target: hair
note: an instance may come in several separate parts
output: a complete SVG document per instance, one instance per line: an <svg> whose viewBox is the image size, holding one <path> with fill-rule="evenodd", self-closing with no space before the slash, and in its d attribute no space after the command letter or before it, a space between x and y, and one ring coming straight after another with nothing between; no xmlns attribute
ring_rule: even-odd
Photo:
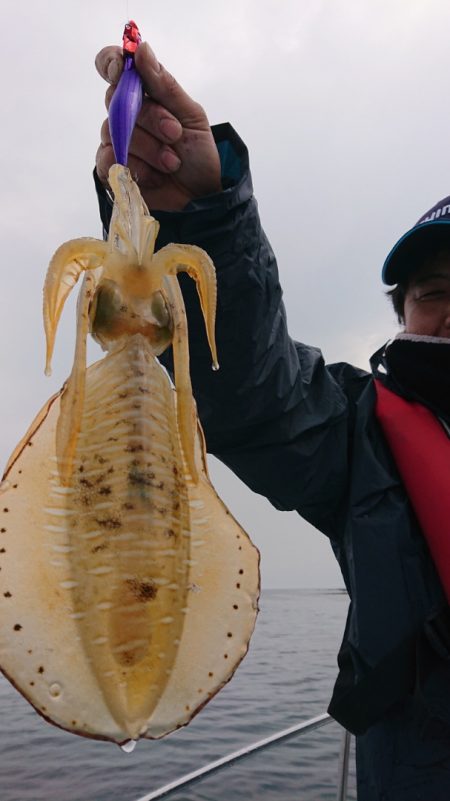
<svg viewBox="0 0 450 801"><path fill-rule="evenodd" d="M408 287L407 283L402 283L387 291L386 295L390 300L397 317L397 319L400 324L404 324L405 320L404 315L404 307L405 299Z"/></svg>

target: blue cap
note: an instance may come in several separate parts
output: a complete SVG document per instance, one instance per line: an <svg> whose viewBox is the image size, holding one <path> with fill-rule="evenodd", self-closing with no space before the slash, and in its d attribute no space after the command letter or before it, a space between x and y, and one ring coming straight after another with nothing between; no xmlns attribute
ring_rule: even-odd
<svg viewBox="0 0 450 801"><path fill-rule="evenodd" d="M388 285L394 285L402 282L413 272L418 269L432 248L446 244L450 245L450 196L439 202L418 220L416 224L400 238L388 255L383 265L382 276L383 282Z"/></svg>

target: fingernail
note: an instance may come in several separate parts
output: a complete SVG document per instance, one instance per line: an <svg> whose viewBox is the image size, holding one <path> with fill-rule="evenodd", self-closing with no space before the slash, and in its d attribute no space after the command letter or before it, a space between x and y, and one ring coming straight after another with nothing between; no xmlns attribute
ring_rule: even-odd
<svg viewBox="0 0 450 801"><path fill-rule="evenodd" d="M161 66L156 57L154 52L146 40L139 46L139 50L142 50L145 58L148 61L151 68L154 72L159 73L161 68Z"/></svg>
<svg viewBox="0 0 450 801"><path fill-rule="evenodd" d="M168 139L173 141L177 140L180 136L181 132L181 127L180 123L176 120L169 118L165 117L160 120L160 129L164 136Z"/></svg>
<svg viewBox="0 0 450 801"><path fill-rule="evenodd" d="M122 63L116 59L112 59L108 65L107 72L109 81L114 84L118 83L122 70Z"/></svg>
<svg viewBox="0 0 450 801"><path fill-rule="evenodd" d="M181 161L171 150L167 150L162 153L162 161L165 168L171 172L175 172L181 165Z"/></svg>

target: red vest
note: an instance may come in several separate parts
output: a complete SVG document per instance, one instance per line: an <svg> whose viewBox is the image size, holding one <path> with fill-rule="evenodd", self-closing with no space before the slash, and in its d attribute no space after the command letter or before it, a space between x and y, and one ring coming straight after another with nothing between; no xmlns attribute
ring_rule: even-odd
<svg viewBox="0 0 450 801"><path fill-rule="evenodd" d="M427 542L449 603L450 603L450 439L442 425L433 413L420 403L407 401L386 388L380 381L375 380L377 399L375 411L393 455L411 503Z"/></svg>

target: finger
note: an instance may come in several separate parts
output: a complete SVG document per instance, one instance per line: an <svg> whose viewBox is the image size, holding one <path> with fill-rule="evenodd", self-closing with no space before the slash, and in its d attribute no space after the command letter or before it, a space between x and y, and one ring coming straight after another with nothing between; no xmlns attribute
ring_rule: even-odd
<svg viewBox="0 0 450 801"><path fill-rule="evenodd" d="M128 165L133 178L137 183L142 193L145 190L153 190L161 188L166 183L167 179L166 175L157 170L147 163L143 161L138 157L131 155Z"/></svg>
<svg viewBox="0 0 450 801"><path fill-rule="evenodd" d="M183 133L182 127L179 121L163 107L147 98L145 98L137 120L138 125L164 142L171 143L177 142L181 137ZM109 86L106 92L105 99L106 108L108 109L115 90L115 86Z"/></svg>
<svg viewBox="0 0 450 801"><path fill-rule="evenodd" d="M105 101L106 109L109 110L110 103L116 88L116 85L112 85L107 88L105 95Z"/></svg>
<svg viewBox="0 0 450 801"><path fill-rule="evenodd" d="M200 129L206 129L210 127L205 113L201 106L192 99L178 83L174 77L158 62L148 43L144 42L138 48L135 54L135 61L136 67L142 78L146 91L151 95L152 99L159 103L170 112L184 125L191 125Z"/></svg>
<svg viewBox="0 0 450 801"><path fill-rule="evenodd" d="M112 84L117 84L123 69L123 63L122 48L115 46L107 46L98 53L95 60L95 65L98 72L103 79Z"/></svg>
<svg viewBox="0 0 450 801"><path fill-rule="evenodd" d="M171 143L176 143L182 136L183 132L182 123L165 108L156 102L150 101L144 101L142 108L137 120L137 124L142 128L163 141Z"/></svg>
<svg viewBox="0 0 450 801"><path fill-rule="evenodd" d="M161 143L157 138L138 126L136 126L131 139L129 149L129 156L133 155L135 158L139 158L153 168L164 173L172 173L177 171L181 164L180 159L173 149L164 143ZM105 120L102 125L101 132L101 143L104 147L111 146L111 139L108 120Z"/></svg>
<svg viewBox="0 0 450 801"><path fill-rule="evenodd" d="M110 167L115 163L115 158L112 145L106 145L100 144L96 154L96 168L97 174L101 182L106 186L108 183L108 175Z"/></svg>
<svg viewBox="0 0 450 801"><path fill-rule="evenodd" d="M109 120L105 119L102 124L100 132L100 136L101 144L105 145L106 144L111 144L111 140L109 126Z"/></svg>
<svg viewBox="0 0 450 801"><path fill-rule="evenodd" d="M164 173L173 173L177 171L181 164L181 160L174 150L169 146L161 142L156 138L138 126L136 126L133 132L130 144L129 153L133 156L141 159L155 169Z"/></svg>
<svg viewBox="0 0 450 801"><path fill-rule="evenodd" d="M153 190L161 188L167 180L166 175L155 169L138 157L131 155L129 159L128 166L133 179L136 181L141 189ZM114 153L111 145L100 145L97 152L96 159L96 168L98 176L104 185L108 186L108 175L110 167L115 163Z"/></svg>

